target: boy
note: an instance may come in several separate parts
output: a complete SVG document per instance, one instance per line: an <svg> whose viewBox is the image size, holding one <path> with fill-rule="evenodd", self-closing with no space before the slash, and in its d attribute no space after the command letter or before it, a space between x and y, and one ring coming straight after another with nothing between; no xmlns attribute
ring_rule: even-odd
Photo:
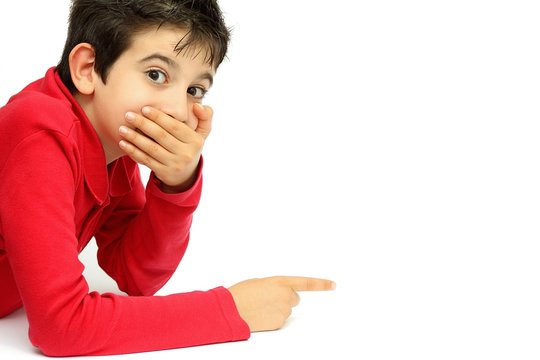
<svg viewBox="0 0 540 360"><path fill-rule="evenodd" d="M60 63L12 98L0 111L0 287L0 318L24 306L29 322L29 340L46 355L59 356L120 354L247 339L251 332L280 328L298 302L297 290L329 290L335 285L329 280L298 277L276 277L246 280L230 287L157 297L152 295L163 286L174 272L187 247L192 216L198 204L202 185L202 147L211 130L212 109L200 103L227 51L229 35L216 0L73 0L68 35ZM77 255L93 236L97 240L99 264L129 296L90 293ZM152 171L146 188L142 185L137 163L147 165Z"/></svg>

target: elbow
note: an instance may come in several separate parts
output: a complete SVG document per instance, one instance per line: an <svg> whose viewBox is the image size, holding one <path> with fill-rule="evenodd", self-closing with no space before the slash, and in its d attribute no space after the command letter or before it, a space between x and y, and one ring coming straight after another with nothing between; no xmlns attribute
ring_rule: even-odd
<svg viewBox="0 0 540 360"><path fill-rule="evenodd" d="M88 344L85 340L86 335L80 332L69 334L54 327L35 329L31 328L29 332L30 341L43 354L50 357L58 357L75 356L88 355L96 351L93 349L89 349Z"/></svg>
<svg viewBox="0 0 540 360"><path fill-rule="evenodd" d="M45 355L53 357L80 356L85 355L98 355L104 352L114 330L114 316L95 316L104 310L90 306L83 311L84 306L80 306L79 311L71 312L65 312L41 318L36 321L29 321L29 338L31 343L36 347Z"/></svg>
<svg viewBox="0 0 540 360"><path fill-rule="evenodd" d="M46 334L30 332L30 340L33 346L35 346L42 353L47 356L54 357L74 356L83 355L81 352L76 350L77 346L74 346L68 343L65 339L61 339L57 337Z"/></svg>

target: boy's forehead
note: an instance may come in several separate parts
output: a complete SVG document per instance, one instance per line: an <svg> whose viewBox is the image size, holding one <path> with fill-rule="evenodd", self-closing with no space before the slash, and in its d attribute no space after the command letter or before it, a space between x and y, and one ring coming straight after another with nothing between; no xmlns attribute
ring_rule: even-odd
<svg viewBox="0 0 540 360"><path fill-rule="evenodd" d="M179 51L177 49L181 47L182 43L186 42L189 36L188 31L182 28L167 26L151 28L134 33L132 37L130 47L126 50L131 52L136 56L140 56L146 53L159 53L171 57L179 58L181 57L192 60L198 60L205 64L206 54L209 50L208 45L203 44L193 43ZM207 63L208 68L212 68L211 64Z"/></svg>

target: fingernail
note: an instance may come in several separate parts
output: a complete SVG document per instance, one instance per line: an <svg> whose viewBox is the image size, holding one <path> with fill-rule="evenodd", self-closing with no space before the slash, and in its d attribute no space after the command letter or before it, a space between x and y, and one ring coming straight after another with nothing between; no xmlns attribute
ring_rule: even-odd
<svg viewBox="0 0 540 360"><path fill-rule="evenodd" d="M146 115L147 115L151 112L151 108L147 106L146 106L142 108L142 113Z"/></svg>
<svg viewBox="0 0 540 360"><path fill-rule="evenodd" d="M130 122L135 120L135 114L131 112L127 112L125 116L126 120Z"/></svg>
<svg viewBox="0 0 540 360"><path fill-rule="evenodd" d="M332 281L331 286L330 284L331 290L334 290L336 287L336 283Z"/></svg>
<svg viewBox="0 0 540 360"><path fill-rule="evenodd" d="M122 134L127 134L128 132L128 128L124 126L120 126L119 131Z"/></svg>

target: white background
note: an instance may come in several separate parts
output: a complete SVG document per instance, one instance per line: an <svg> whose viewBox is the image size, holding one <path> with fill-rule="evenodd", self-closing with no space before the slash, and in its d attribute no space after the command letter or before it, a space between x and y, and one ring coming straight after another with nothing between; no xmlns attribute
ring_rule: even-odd
<svg viewBox="0 0 540 360"><path fill-rule="evenodd" d="M540 145L539 138L540 102L540 10L535 1L351 1L221 0L221 5L234 34L228 60L221 66L207 102L215 108L214 128L205 148L205 189L194 222L190 247L177 273L159 294L228 286L247 278L278 274L329 277L339 284L335 292L302 294L302 301L285 328L276 332L256 334L249 341L125 356L136 360L171 356L187 359L345 358L350 359L538 359L540 355L540 245ZM0 103L5 103L10 95L57 63L65 37L68 0L33 1L0 5ZM0 357L21 359L42 357L29 345L23 310L0 320ZM115 285L95 267L93 244L81 255L92 290L115 291Z"/></svg>

